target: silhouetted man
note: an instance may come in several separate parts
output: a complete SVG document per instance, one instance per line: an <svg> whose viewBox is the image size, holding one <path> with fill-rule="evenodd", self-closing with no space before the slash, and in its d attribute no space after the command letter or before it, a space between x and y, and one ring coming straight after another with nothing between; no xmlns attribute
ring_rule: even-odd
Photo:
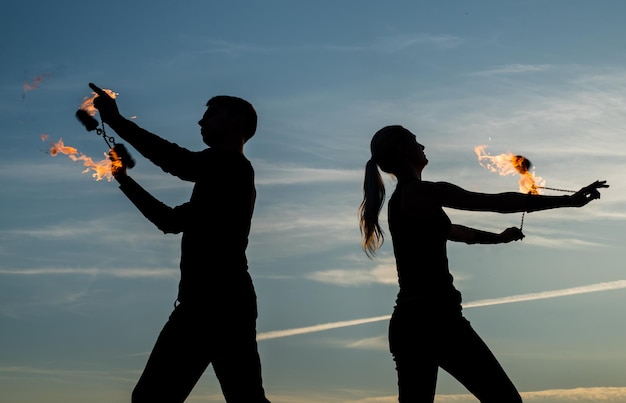
<svg viewBox="0 0 626 403"><path fill-rule="evenodd" d="M242 99L229 96L215 96L208 101L207 109L199 123L203 140L209 148L196 152L183 148L141 128L121 115L114 100L94 84L89 85L97 94L94 103L104 121L121 137L145 157L168 173L195 183L190 201L173 208L161 203L127 175L125 165L112 171L123 192L140 211L164 233L182 233L179 292L175 308L157 340L141 377L132 394L132 402L165 403L183 402L207 367L212 364L227 403L267 403L262 384L261 369L256 340L256 296L247 265L246 250L255 200L254 170L243 152L244 145L256 132L257 116L251 104Z"/></svg>

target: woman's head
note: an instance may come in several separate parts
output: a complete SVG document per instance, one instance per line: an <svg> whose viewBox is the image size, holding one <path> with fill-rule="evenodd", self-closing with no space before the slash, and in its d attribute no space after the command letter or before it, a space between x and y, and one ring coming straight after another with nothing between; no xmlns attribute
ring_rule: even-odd
<svg viewBox="0 0 626 403"><path fill-rule="evenodd" d="M374 134L370 144L371 158L384 172L395 174L408 165L412 166L417 165L421 170L428 162L423 152L424 147L416 141L416 136L407 129L399 125L391 125L382 128Z"/></svg>

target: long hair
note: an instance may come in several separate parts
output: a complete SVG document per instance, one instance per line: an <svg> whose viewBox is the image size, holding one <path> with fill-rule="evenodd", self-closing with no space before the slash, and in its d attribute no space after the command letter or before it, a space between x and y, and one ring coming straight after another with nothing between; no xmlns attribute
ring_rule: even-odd
<svg viewBox="0 0 626 403"><path fill-rule="evenodd" d="M399 151L405 142L414 135L405 128L399 125L392 125L384 127L375 133L370 143L371 157L366 165L363 189L364 196L359 208L359 222L361 233L361 242L363 250L370 258L374 257L376 252L382 245L384 241L384 233L379 223L379 215L385 199L385 187L379 170L393 175L400 166Z"/></svg>
<svg viewBox="0 0 626 403"><path fill-rule="evenodd" d="M382 208L385 198L385 187L376 162L371 158L367 163L365 169L365 175L363 188L364 196L359 208L359 223L361 234L361 241L362 247L367 256L371 258L375 256L376 250L380 248L384 241L384 233L379 223L379 214Z"/></svg>

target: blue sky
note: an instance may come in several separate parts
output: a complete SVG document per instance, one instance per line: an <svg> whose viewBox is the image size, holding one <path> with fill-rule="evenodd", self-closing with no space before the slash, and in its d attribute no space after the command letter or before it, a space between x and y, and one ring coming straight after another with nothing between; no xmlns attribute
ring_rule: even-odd
<svg viewBox="0 0 626 403"><path fill-rule="evenodd" d="M575 190L599 178L611 184L599 200L582 209L563 209L525 215L523 242L496 246L449 245L450 266L466 304L465 314L497 356L528 402L626 402L626 276L624 272L626 139L626 30L623 20L626 4L619 1L495 1L383 2L375 1L267 1L120 2L93 3L22 1L5 5L0 20L0 130L4 145L0 151L0 400L7 403L55 402L126 402L173 304L178 278L179 236L162 234L139 214L112 182L95 180L65 155L50 156L40 135L62 141L94 159L102 159L107 145L77 122L73 114L89 92L89 81L117 92L119 109L145 128L191 149L203 148L197 124L208 98L219 93L240 96L252 102L260 115L257 134L245 148L256 169L258 196L248 254L259 300L259 342L266 390L273 403L386 403L396 401L396 375L386 342L387 322L397 291L390 241L373 261L360 250L356 210L361 199L362 176L372 134L382 126L399 123L416 133L430 161L424 179L451 181L472 191L517 191L517 177L496 175L480 165L472 148L483 143L493 155L510 152L527 156L546 186ZM130 174L164 202L174 206L189 199L191 185L169 177L130 149L138 163ZM495 231L520 224L522 216L450 211L453 222ZM440 371L437 402L475 402L456 381ZM189 398L189 402L224 402L210 368Z"/></svg>

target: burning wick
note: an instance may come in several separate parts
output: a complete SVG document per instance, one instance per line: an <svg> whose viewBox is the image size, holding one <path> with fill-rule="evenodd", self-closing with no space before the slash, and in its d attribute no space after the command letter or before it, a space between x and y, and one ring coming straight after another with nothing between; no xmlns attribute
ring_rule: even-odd
<svg viewBox="0 0 626 403"><path fill-rule="evenodd" d="M105 179L110 182L113 178L113 172L123 167L130 168L134 167L135 161L123 144L116 144L114 138L106 135L103 122L102 128L98 127L99 123L94 117L98 111L94 106L93 102L97 95L94 91L90 97L85 97L76 114L77 119L85 126L88 131L96 131L98 135L102 136L109 149L108 156L105 152L105 157L103 160L96 162L73 147L65 145L62 139L57 142L52 142L47 152L53 157L58 155L59 153L67 155L72 161L81 161L86 168L83 173L93 171L92 175L97 181ZM117 94L109 89L103 89L111 98L116 98ZM49 137L47 134L41 134L41 141L47 141Z"/></svg>
<svg viewBox="0 0 626 403"><path fill-rule="evenodd" d="M110 156L113 162L115 169L119 159L127 168L133 168L135 165L135 161L123 144L116 144L114 137L106 135L104 123L102 121L102 128L99 127L99 123L94 117L97 112L98 112L94 105L94 101L97 95L94 91L91 96L84 99L81 105L75 114L76 118L83 124L88 131L96 131L96 134L102 137L110 150ZM105 92L113 98L115 98L118 94L108 89L104 89Z"/></svg>
<svg viewBox="0 0 626 403"><path fill-rule="evenodd" d="M520 192L530 194L539 194L539 189L544 188L543 183L543 179L534 175L530 170L532 163L526 157L509 153L502 154L495 156L488 155L485 150L488 146L480 145L473 148L478 158L479 164L491 171L499 174L503 176L518 174L520 175L519 186Z"/></svg>
<svg viewBox="0 0 626 403"><path fill-rule="evenodd" d="M92 95L84 98L78 110L84 110L91 117L95 116L98 111L95 107L93 103L94 100L97 96L96 92L92 92ZM111 98L115 99L119 94L109 89L103 89Z"/></svg>
<svg viewBox="0 0 626 403"><path fill-rule="evenodd" d="M515 155L511 153L506 153L495 156L488 155L485 150L488 147L485 145L480 145L473 148L478 158L479 164L491 171L499 174L502 176L520 174L519 186L520 192L528 194L539 194L539 189L543 189L557 191L574 193L575 191L564 189L558 189L543 186L545 182L541 177L536 177L530 170L532 163L526 157L519 155ZM523 211L520 227L522 231L525 214Z"/></svg>
<svg viewBox="0 0 626 403"><path fill-rule="evenodd" d="M522 193L531 194L539 194L536 180L541 181L541 178L537 178L529 171L532 165L531 161L523 156L510 153L501 154L496 156L491 156L486 153L486 145L480 145L473 148L478 158L479 164L493 172L500 174L501 176L512 175L516 173L520 174L519 184L519 188ZM524 210L521 217L520 232L523 228L525 214Z"/></svg>
<svg viewBox="0 0 626 403"><path fill-rule="evenodd" d="M75 114L76 118L83 124L88 131L94 131L95 129L97 135L102 136L105 142L109 148L113 148L115 145L115 141L113 137L106 135L103 122L102 124L102 128L99 127L99 122L94 117L98 111L94 105L94 100L98 95L93 91L91 96L85 97L79 108ZM111 98L115 99L118 94L108 89L103 89Z"/></svg>

